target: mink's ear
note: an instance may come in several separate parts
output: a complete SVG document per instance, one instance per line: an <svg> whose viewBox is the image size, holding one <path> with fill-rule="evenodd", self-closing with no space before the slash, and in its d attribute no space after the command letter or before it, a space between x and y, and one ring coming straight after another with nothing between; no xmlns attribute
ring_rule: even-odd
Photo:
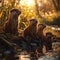
<svg viewBox="0 0 60 60"><path fill-rule="evenodd" d="M10 12L10 13L15 12L19 15L20 13L21 15L21 11L18 9L12 9Z"/></svg>
<svg viewBox="0 0 60 60"><path fill-rule="evenodd" d="M44 28L47 26L44 24L38 24L38 26L42 26Z"/></svg>
<svg viewBox="0 0 60 60"><path fill-rule="evenodd" d="M31 19L30 22L32 22L37 23L37 19Z"/></svg>

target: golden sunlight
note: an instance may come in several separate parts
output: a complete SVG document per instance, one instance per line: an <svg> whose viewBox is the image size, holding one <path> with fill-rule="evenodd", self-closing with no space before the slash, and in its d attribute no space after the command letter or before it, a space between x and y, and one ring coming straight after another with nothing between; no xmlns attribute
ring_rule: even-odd
<svg viewBox="0 0 60 60"><path fill-rule="evenodd" d="M22 5L29 6L33 6L35 4L34 0L20 0L20 4Z"/></svg>
<svg viewBox="0 0 60 60"><path fill-rule="evenodd" d="M27 0L27 5L29 6L33 6L35 4L34 0Z"/></svg>

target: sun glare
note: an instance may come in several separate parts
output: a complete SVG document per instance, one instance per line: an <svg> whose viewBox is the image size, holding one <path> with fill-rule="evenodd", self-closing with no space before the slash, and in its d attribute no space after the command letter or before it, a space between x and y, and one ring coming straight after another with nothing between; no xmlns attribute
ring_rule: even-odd
<svg viewBox="0 0 60 60"><path fill-rule="evenodd" d="M20 4L22 5L26 5L25 6L27 5L28 6L33 6L35 4L34 1L35 0L20 0Z"/></svg>
<svg viewBox="0 0 60 60"><path fill-rule="evenodd" d="M34 5L34 0L27 0L27 5L30 6Z"/></svg>

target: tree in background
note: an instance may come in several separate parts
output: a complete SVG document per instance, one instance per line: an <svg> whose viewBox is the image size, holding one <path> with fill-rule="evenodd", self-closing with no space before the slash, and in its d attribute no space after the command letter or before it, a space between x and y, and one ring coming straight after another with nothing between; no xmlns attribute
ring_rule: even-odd
<svg viewBox="0 0 60 60"><path fill-rule="evenodd" d="M54 20L55 17L60 16L60 15L58 11L60 11L60 8L59 7L60 7L60 0L0 0L0 3L2 3L2 7L0 7L1 9L0 9L0 25L3 25L7 18L8 15L9 14L9 12L12 8L17 8L21 10L22 13L19 20L21 21L20 23L22 23L25 24L27 26L29 24L28 21L33 18L36 18L39 21L39 23L45 23L46 22L50 23L51 22ZM26 19L26 22L23 21L24 20ZM57 13L58 12L58 14ZM57 11L57 12L56 12ZM21 21L22 20L22 21Z"/></svg>
<svg viewBox="0 0 60 60"><path fill-rule="evenodd" d="M52 0L54 7L56 11L60 11L60 0Z"/></svg>

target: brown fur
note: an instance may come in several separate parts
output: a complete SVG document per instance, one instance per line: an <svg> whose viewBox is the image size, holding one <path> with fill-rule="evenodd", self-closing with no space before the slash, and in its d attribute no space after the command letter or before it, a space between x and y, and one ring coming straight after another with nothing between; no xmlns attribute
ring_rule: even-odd
<svg viewBox="0 0 60 60"><path fill-rule="evenodd" d="M3 30L3 27L0 27L0 32L4 31Z"/></svg>
<svg viewBox="0 0 60 60"><path fill-rule="evenodd" d="M9 16L9 17L6 23L5 22L4 30L6 33L10 33L15 35L16 34L18 33L18 18L19 14L15 11L12 10L10 15ZM19 12L19 11L18 10L18 12Z"/></svg>
<svg viewBox="0 0 60 60"><path fill-rule="evenodd" d="M46 26L42 24L40 24L38 25L37 34L37 38L39 39L44 37L43 31Z"/></svg>
<svg viewBox="0 0 60 60"><path fill-rule="evenodd" d="M30 38L35 38L36 34L36 27L37 23L35 19L32 19L32 24L30 20L30 25L25 29L24 34L25 39L28 35ZM34 20L35 20L35 21L34 22Z"/></svg>

